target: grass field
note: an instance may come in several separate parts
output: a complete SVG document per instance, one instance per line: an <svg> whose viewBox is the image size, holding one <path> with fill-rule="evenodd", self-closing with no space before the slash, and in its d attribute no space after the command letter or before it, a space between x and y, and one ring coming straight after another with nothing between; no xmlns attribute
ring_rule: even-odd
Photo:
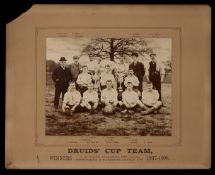
<svg viewBox="0 0 215 175"><path fill-rule="evenodd" d="M54 84L51 78L51 73L47 73L46 90L46 135L61 136L84 136L88 135L93 136L144 136L148 135L153 136L170 136L172 131L171 114L171 89L170 76L166 77L164 82L162 85L162 97L164 105L160 110L159 114L151 114L143 116L137 112L133 115L127 114L122 114L118 112L114 115L110 116L105 116L100 112L96 114L82 113L77 113L72 116L67 116L61 113L61 109L55 110L53 106L54 92Z"/></svg>

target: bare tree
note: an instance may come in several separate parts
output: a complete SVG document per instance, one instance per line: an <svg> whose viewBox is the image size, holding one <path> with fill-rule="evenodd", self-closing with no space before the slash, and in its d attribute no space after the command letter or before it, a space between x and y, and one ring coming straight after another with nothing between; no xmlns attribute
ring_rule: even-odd
<svg viewBox="0 0 215 175"><path fill-rule="evenodd" d="M83 51L83 53L86 53L91 56L95 57L99 57L103 59L110 58L110 60L118 59L120 56L129 57L130 57L133 52L137 52L139 55L143 55L144 53L148 53L148 54L152 52L152 49L148 47L146 41L142 38L95 38L97 39L93 39L89 45L87 45Z"/></svg>

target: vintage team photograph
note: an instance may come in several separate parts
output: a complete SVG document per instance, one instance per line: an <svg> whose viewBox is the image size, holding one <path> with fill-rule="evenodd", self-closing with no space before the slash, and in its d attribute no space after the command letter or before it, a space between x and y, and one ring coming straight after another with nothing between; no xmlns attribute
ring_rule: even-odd
<svg viewBox="0 0 215 175"><path fill-rule="evenodd" d="M172 71L171 61L172 53L172 38L92 38L76 37L72 38L66 37L46 38L46 79L45 108L45 135L48 136L172 136L171 99L172 83L171 79Z"/></svg>

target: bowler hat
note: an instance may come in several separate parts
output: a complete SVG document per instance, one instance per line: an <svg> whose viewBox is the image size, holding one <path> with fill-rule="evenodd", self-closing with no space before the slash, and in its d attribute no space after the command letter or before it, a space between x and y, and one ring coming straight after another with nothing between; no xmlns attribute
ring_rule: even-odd
<svg viewBox="0 0 215 175"><path fill-rule="evenodd" d="M64 58L66 57L61 57L59 61L68 61Z"/></svg>

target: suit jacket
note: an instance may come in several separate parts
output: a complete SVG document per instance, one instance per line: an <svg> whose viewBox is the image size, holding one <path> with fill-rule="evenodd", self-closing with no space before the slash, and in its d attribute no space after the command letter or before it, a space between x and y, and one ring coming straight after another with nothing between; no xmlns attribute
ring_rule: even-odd
<svg viewBox="0 0 215 175"><path fill-rule="evenodd" d="M73 78L73 81L76 81L78 77L78 76L81 72L81 66L78 62L78 65L77 65L73 63L72 63L70 67L71 74Z"/></svg>
<svg viewBox="0 0 215 175"><path fill-rule="evenodd" d="M149 64L149 80L152 82L156 82L157 80L157 82L161 81L160 70L158 69L157 71L157 63L155 62L150 61Z"/></svg>
<svg viewBox="0 0 215 175"><path fill-rule="evenodd" d="M145 76L145 71L144 64L140 62L137 62L135 66L134 63L131 63L129 66L129 68L133 69L134 73L134 75L136 75L137 76L139 81L142 82L143 80L144 74Z"/></svg>
<svg viewBox="0 0 215 175"><path fill-rule="evenodd" d="M58 67L53 71L52 75L52 79L55 83L56 86L68 86L69 82L73 80L72 79L71 73L69 68L66 68L64 69L60 66Z"/></svg>

